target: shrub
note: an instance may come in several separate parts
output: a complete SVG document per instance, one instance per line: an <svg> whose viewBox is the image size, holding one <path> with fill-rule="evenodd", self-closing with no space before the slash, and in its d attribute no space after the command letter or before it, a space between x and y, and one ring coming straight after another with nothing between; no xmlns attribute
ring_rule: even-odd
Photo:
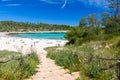
<svg viewBox="0 0 120 80"><path fill-rule="evenodd" d="M29 77L37 72L36 70L37 66L39 63L39 61L37 56L33 51L30 56L25 57L21 57L21 54L16 53L14 52L15 53L14 56L14 58L15 58L21 58L19 60L15 59L16 60L12 60L13 59L12 57L11 60L11 61L8 62L1 65L0 70L0 80L22 80L26 78L30 78ZM6 51L4 52L5 51L1 52L2 53L8 53L4 55L6 55L7 58L8 54L10 56L12 56L14 54L13 53L12 52L9 52ZM12 53L13 54L11 54L9 53ZM17 55L19 56L16 56Z"/></svg>
<svg viewBox="0 0 120 80"><path fill-rule="evenodd" d="M65 37L68 41L69 39L69 44L81 45L83 43L88 42L94 40L94 41L99 40L103 40L104 38L103 33L104 35L104 30L100 29L102 28L96 27L97 28L87 27L83 28L79 27L74 27L76 28L73 28L66 33Z"/></svg>
<svg viewBox="0 0 120 80"><path fill-rule="evenodd" d="M62 67L69 69L72 73L74 71L78 71L79 69L79 62L77 54L74 54L70 51L59 51L61 52L57 52L55 53L51 52L46 56L48 57L55 60L55 63L60 66L64 66Z"/></svg>

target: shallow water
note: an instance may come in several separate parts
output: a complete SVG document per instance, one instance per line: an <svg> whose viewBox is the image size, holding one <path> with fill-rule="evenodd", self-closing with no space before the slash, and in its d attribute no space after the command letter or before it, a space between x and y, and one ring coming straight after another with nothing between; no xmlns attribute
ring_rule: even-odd
<svg viewBox="0 0 120 80"><path fill-rule="evenodd" d="M43 39L66 39L64 38L65 34L64 32L51 32L53 33L49 32L51 33L24 33L14 34L11 36L17 37L30 38L35 38L40 39L38 38Z"/></svg>

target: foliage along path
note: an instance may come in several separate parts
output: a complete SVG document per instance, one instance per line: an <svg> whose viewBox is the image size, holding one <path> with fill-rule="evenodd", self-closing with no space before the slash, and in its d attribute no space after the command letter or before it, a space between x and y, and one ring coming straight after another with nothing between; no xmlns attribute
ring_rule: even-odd
<svg viewBox="0 0 120 80"><path fill-rule="evenodd" d="M56 65L54 61L55 60L52 60L46 57L47 53L45 50L41 50L43 51L40 50L38 51L37 52L37 53L39 57L40 61L40 65L38 65L38 72L29 79L30 80L75 80L79 75L79 73L77 72L70 74L69 75L69 71L64 69L61 67Z"/></svg>

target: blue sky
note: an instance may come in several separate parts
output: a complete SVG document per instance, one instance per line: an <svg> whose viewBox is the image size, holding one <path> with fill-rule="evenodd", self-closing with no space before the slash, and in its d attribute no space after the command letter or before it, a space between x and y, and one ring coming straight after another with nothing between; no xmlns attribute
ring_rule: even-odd
<svg viewBox="0 0 120 80"><path fill-rule="evenodd" d="M81 18L87 16L89 14L96 13L100 13L107 10L107 6L106 8L107 2L104 0L0 0L0 20L9 20L27 22L33 22L38 23L43 22L41 23L58 24L74 25L78 25Z"/></svg>

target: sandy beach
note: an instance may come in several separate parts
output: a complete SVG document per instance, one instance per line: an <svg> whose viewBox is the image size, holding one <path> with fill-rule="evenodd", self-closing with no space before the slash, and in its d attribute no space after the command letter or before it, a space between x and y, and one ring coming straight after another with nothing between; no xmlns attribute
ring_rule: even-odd
<svg viewBox="0 0 120 80"><path fill-rule="evenodd" d="M34 39L30 38L32 39L28 38L26 38L12 37L5 34L9 34L7 33L0 33L0 50L3 50L14 51L23 53L24 55L27 54L32 50L36 51L41 50L42 52L44 48L54 46L61 46L65 45L67 41L65 40L60 40L46 39Z"/></svg>

